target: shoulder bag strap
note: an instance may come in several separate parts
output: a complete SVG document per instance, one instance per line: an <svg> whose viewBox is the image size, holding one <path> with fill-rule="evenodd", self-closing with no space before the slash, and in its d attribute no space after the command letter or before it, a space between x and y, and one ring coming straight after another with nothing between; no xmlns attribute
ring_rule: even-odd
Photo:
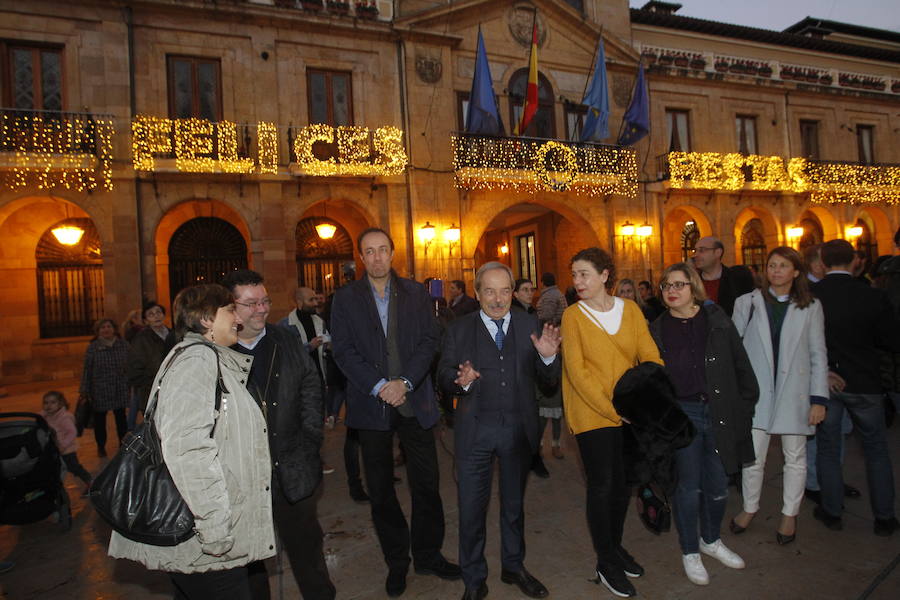
<svg viewBox="0 0 900 600"><path fill-rule="evenodd" d="M631 363L633 366L638 364L637 357L629 358L622 348L615 339L613 335L611 335L597 318L592 314L588 308L579 303L578 305L583 314L597 326L607 337L613 345L626 360L627 363ZM622 318L624 319L624 306Z"/></svg>

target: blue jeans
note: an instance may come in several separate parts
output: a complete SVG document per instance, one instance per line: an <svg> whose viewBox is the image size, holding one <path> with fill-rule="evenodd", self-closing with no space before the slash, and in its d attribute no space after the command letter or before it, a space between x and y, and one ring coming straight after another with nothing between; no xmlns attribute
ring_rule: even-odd
<svg viewBox="0 0 900 600"><path fill-rule="evenodd" d="M820 491L820 486L818 481L817 466L817 449L816 436L812 435L807 438L807 449L806 460L807 464L806 489L816 491ZM845 455L845 437L851 433L853 428L851 420L848 413L845 413L842 420L841 427L842 434L840 444L840 458L841 464L843 464Z"/></svg>
<svg viewBox="0 0 900 600"><path fill-rule="evenodd" d="M679 405L695 426L696 434L690 445L676 452L678 483L673 501L674 520L678 533L682 554L699 553L698 527L705 543L712 543L719 539L721 524L726 510L728 478L723 464L716 451L714 433L711 428L708 405L700 402L683 402Z"/></svg>
<svg viewBox="0 0 900 600"><path fill-rule="evenodd" d="M819 483L821 487L821 505L824 511L832 516L841 517L844 492L840 455L842 432L841 421L845 410L849 412L854 424L862 439L864 452L868 487L872 511L876 519L889 519L894 517L894 484L892 466L888 450L882 395L863 394L833 393L828 401L826 417L817 430L818 459L817 463Z"/></svg>

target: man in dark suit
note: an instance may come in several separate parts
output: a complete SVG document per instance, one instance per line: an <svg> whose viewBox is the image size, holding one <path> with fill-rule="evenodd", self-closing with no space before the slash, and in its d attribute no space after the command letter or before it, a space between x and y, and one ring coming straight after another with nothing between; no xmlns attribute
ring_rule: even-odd
<svg viewBox="0 0 900 600"><path fill-rule="evenodd" d="M448 290L450 298L449 307L456 318L479 310L479 304L475 299L467 295L465 282L461 280L451 280Z"/></svg>
<svg viewBox="0 0 900 600"><path fill-rule="evenodd" d="M526 477L537 449L541 432L534 390L536 378L550 387L558 381L561 367L557 354L560 341L559 328L549 323L541 329L536 317L522 311L510 311L514 282L511 270L498 261L482 265L475 276L475 289L482 310L457 319L450 323L444 339L438 373L439 381L446 393L461 398L456 412L455 445L458 481L460 564L466 588L463 600L480 600L487 595L487 564L484 557L486 513L490 496L494 456L499 460L501 507L501 581L516 585L529 597L542 598L548 595L547 589L525 569L524 518L523 500Z"/></svg>
<svg viewBox="0 0 900 600"><path fill-rule="evenodd" d="M731 317L735 301L741 295L751 292L755 287L753 274L747 266L739 265L728 267L722 264L724 252L724 246L718 238L709 235L698 240L694 250L693 262L701 276L707 296L711 301L719 305Z"/></svg>
<svg viewBox="0 0 900 600"><path fill-rule="evenodd" d="M821 504L814 509L814 516L832 530L840 530L842 526L841 514L844 492L840 453L842 416L845 410L849 411L863 442L875 535L889 536L900 527L895 515L893 471L887 443L883 393L879 370L879 350L900 351L900 327L885 293L860 282L851 275L856 258L853 247L846 240L832 240L822 245L821 257L827 271L826 278L812 285L812 291L822 303L825 319L825 334L830 370L837 374L847 383L841 392L832 387L825 420L817 427L818 458L817 463L818 478L821 489Z"/></svg>
<svg viewBox="0 0 900 600"><path fill-rule="evenodd" d="M433 428L440 417L429 372L438 346L440 334L428 294L420 283L397 276L390 266L395 252L393 241L384 229L373 228L362 231L356 243L366 269L366 277L341 287L335 294L330 319L334 359L347 379L346 426L358 430L374 524L389 571L384 588L390 597L401 596L405 590L411 550L416 572L451 579L460 578L460 569L441 555L444 532L444 516L439 489L439 473ZM395 494L393 475L393 438L396 431L405 450L408 481L412 497L412 530L408 524Z"/></svg>

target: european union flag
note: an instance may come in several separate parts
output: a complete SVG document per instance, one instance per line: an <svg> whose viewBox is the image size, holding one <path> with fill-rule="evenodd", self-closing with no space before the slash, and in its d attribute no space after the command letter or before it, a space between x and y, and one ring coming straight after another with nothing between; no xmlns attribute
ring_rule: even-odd
<svg viewBox="0 0 900 600"><path fill-rule="evenodd" d="M582 142L589 141L600 141L610 136L608 122L610 111L604 46L602 37L599 42L598 49L593 76L582 102L588 109L582 130L580 139Z"/></svg>
<svg viewBox="0 0 900 600"><path fill-rule="evenodd" d="M648 91L644 76L643 64L640 64L631 102L623 118L623 129L617 142L620 145L633 145L649 133L650 124Z"/></svg>
<svg viewBox="0 0 900 600"><path fill-rule="evenodd" d="M479 28L478 37L475 68L472 87L470 94L464 130L468 133L490 135L504 135L504 130L492 85L492 81L482 33Z"/></svg>

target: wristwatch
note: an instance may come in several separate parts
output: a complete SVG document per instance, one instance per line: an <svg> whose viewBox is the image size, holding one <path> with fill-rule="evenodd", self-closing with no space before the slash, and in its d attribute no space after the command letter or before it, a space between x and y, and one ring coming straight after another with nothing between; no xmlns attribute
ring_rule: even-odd
<svg viewBox="0 0 900 600"><path fill-rule="evenodd" d="M409 380L404 377L400 376L401 377L397 377L397 379L401 380L406 388L408 392L410 392L414 389L412 384Z"/></svg>

